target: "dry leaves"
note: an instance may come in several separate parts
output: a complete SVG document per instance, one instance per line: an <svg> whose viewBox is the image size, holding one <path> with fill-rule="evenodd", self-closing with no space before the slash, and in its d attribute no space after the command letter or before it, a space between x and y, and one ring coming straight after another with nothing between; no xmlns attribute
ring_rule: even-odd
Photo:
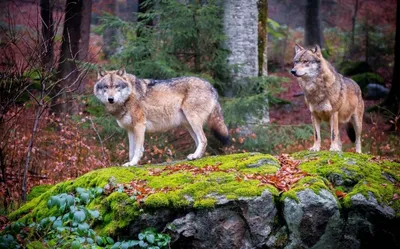
<svg viewBox="0 0 400 249"><path fill-rule="evenodd" d="M297 167L301 161L291 159L285 154L278 157L281 166L279 170L274 174L270 174L262 175L257 173L253 174L248 174L244 175L243 180L259 180L261 184L270 184L274 186L282 192L290 190L292 185L299 181L301 179L308 175L308 173L303 171Z"/></svg>

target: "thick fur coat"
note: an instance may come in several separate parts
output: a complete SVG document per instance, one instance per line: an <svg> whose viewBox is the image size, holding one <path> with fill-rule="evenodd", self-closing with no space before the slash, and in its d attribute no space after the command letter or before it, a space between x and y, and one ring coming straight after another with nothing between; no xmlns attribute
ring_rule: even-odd
<svg viewBox="0 0 400 249"><path fill-rule="evenodd" d="M104 103L106 111L115 117L119 126L127 130L129 139L129 162L125 163L124 166L131 166L136 165L142 156L145 132L164 132L179 126L184 126L189 132L196 144L196 151L186 157L190 160L196 159L202 157L206 149L207 141L203 129L203 125L207 122L209 127L220 140L224 144L228 143L229 139L228 130L225 124L220 105L218 101L218 94L211 84L204 80L194 77L184 77L167 80L158 80L138 79L134 75L126 73L124 68L117 71L99 71L98 80L94 87L94 93L99 100Z"/></svg>

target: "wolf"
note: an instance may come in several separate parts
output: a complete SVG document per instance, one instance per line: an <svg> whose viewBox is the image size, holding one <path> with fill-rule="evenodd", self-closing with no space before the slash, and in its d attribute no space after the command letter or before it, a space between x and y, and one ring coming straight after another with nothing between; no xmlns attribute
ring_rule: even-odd
<svg viewBox="0 0 400 249"><path fill-rule="evenodd" d="M326 121L330 123L331 137L331 142L330 151L341 151L342 147L339 132L339 123L347 123L346 131L349 137L355 144L357 153L361 153L361 141L362 125L364 110L364 104L360 88L356 82L339 74L329 62L323 58L320 47L317 45L310 49L306 49L296 43L295 47L294 66L290 72L297 77L299 83L304 93L306 103L311 113L312 123L314 130L314 143L310 150L319 152L321 143L320 128L321 121Z"/></svg>
<svg viewBox="0 0 400 249"><path fill-rule="evenodd" d="M119 126L127 130L129 141L129 161L122 166L133 166L137 164L142 156L144 149L143 145L146 132L164 132L179 126L183 126L188 130L196 145L196 151L186 157L190 160L201 158L205 152L207 140L202 127L206 121L209 127L216 137L225 145L229 143L229 137L228 130L225 124L221 107L219 103L217 91L208 81L195 77L183 77L166 80L139 79L135 75L127 73L125 68L113 71L106 71L100 68L97 81L94 87L94 94L105 106L106 111L115 117Z"/></svg>

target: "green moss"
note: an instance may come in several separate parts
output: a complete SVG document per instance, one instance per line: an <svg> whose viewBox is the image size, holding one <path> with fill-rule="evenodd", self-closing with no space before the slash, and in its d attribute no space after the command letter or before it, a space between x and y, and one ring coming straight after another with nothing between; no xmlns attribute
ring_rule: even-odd
<svg viewBox="0 0 400 249"><path fill-rule="evenodd" d="M109 179L113 176L118 183L125 183L133 180L136 175L143 175L147 170L136 168L130 168L115 167L111 168L102 169L90 172L80 177L73 181L68 181L60 183L50 188L38 197L33 199L14 212L9 215L9 219L12 221L18 220L22 222L26 221L28 222L41 220L42 218L57 214L55 210L49 210L47 207L47 202L50 197L62 193L69 193L74 192L77 187L85 188L98 187L103 187L107 184Z"/></svg>
<svg viewBox="0 0 400 249"><path fill-rule="evenodd" d="M141 179L146 181L147 187L153 188L155 192L144 199L140 206L134 197L130 197L125 193L114 192L107 196L102 194L90 203L86 208L99 210L103 219L94 224L96 231L103 235L111 235L127 226L143 212L147 212L159 208L173 208L180 209L189 207L198 208L213 208L220 197L235 200L242 197L260 196L263 191L269 190L278 202L286 198L291 198L297 200L297 192L307 189L312 189L317 195L322 188L334 193L336 189L348 194L341 202L346 206L351 206L351 196L360 193L368 197L371 192L379 202L394 208L399 215L400 205L399 200L393 200L393 195L400 192L393 182L399 181L400 164L388 161L376 162L371 156L351 153L333 153L325 151L316 153L308 152L302 152L291 155L301 161L300 168L310 174L295 184L292 189L280 195L278 190L271 185L260 185L259 180L242 180L243 174L268 174L275 173L279 168L279 162L273 157L269 155L248 153L220 156L207 157L186 163L198 167L209 165L217 166L220 170L207 172L195 175L191 172L179 171L161 171L161 175L150 175L149 168L163 170L166 166L148 166L127 168L115 167L93 171L74 180L57 184L9 215L11 221L17 220L31 222L58 213L57 209L47 209L47 202L50 197L62 193L74 192L77 187L89 188L94 187L104 187L113 175L117 183L127 183L133 180Z"/></svg>
<svg viewBox="0 0 400 249"><path fill-rule="evenodd" d="M195 201L194 206L196 208L203 209L210 208L214 208L216 203L216 199L214 198L205 198L207 199L202 199Z"/></svg>
<svg viewBox="0 0 400 249"><path fill-rule="evenodd" d="M139 172L133 172L136 171L141 171L144 169L135 168L131 168L114 167L110 168L107 168L94 171L88 173L76 179L72 187L77 187L77 186L85 188L98 187L104 187L108 182L111 176L115 177L115 178L118 183L125 183L129 182L134 179Z"/></svg>
<svg viewBox="0 0 400 249"><path fill-rule="evenodd" d="M188 172L183 172L185 173L177 173L169 175L162 175L158 177L154 177L150 176L145 178L148 182L148 186L156 189L165 188L163 187L175 188L192 183L194 178L193 178L192 174Z"/></svg>
<svg viewBox="0 0 400 249"><path fill-rule="evenodd" d="M314 193L319 194L320 190L323 189L330 191L329 187L326 184L327 180L322 177L318 176L307 176L297 182L290 190L283 193L280 200L284 200L286 198L290 198L294 200L299 201L297 195L297 193L306 189L310 189L314 191Z"/></svg>
<svg viewBox="0 0 400 249"><path fill-rule="evenodd" d="M33 187L27 197L27 200L30 201L40 196L40 195L44 193L52 187L51 185L43 184L45 185L40 185Z"/></svg>
<svg viewBox="0 0 400 249"><path fill-rule="evenodd" d="M151 208L168 207L169 205L169 201L167 197L164 193L155 193L146 198L145 202L146 206Z"/></svg>
<svg viewBox="0 0 400 249"><path fill-rule="evenodd" d="M346 153L333 153L326 151L320 152L302 152L293 154L292 156L303 161L300 165L301 169L309 173L318 175L331 182L334 188L332 192L337 189L348 194L340 202L347 208L351 206L351 197L359 193L363 194L368 199L371 192L380 204L391 206L395 211L398 216L400 216L400 200L393 200L393 194L400 194L400 189L396 187L395 182L400 180L400 164L386 160L374 160L372 156L364 154Z"/></svg>
<svg viewBox="0 0 400 249"><path fill-rule="evenodd" d="M103 217L103 221L99 224L95 225L100 235L105 235L114 234L117 230L125 227L140 214L140 209L135 199L130 197L125 193L114 192L102 200L101 205L100 212Z"/></svg>
<svg viewBox="0 0 400 249"><path fill-rule="evenodd" d="M235 154L223 156L216 156L203 158L198 160L187 163L189 164L200 167L207 165L218 165L221 170L235 169L238 170L246 170L251 169L252 165L256 165L256 164L260 163L260 167L264 165L270 166L274 166L279 167L279 161L275 158L273 156L259 153L244 153L240 154Z"/></svg>

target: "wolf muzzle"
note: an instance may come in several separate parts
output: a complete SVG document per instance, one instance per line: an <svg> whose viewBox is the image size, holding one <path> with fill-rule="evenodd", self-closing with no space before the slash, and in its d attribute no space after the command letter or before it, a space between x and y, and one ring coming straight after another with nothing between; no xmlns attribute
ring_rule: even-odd
<svg viewBox="0 0 400 249"><path fill-rule="evenodd" d="M114 98L113 97L109 97L108 100L108 102L112 104L113 102L114 104Z"/></svg>

